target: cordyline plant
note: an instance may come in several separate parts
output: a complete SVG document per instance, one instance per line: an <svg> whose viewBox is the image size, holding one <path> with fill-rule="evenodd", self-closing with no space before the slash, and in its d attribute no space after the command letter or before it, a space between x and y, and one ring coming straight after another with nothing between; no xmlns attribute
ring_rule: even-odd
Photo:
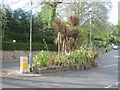
<svg viewBox="0 0 120 90"><path fill-rule="evenodd" d="M79 26L79 21L80 19L76 16L71 16L69 19L69 23L67 23L73 27L74 28L70 29L65 25L65 23L59 20L56 20L53 24L54 29L55 27L56 32L58 32L56 39L56 43L58 44L58 53L59 55L61 50L63 55L65 53L66 54L70 54L71 51L70 40L73 40L72 49L72 51L73 53L76 48L77 50L77 43L78 43L77 39L79 35L79 30L77 28L78 24ZM60 46L61 43L61 48Z"/></svg>
<svg viewBox="0 0 120 90"><path fill-rule="evenodd" d="M83 44L78 50L78 45L79 29L77 29L77 27L79 24L79 18L76 16L72 16L69 18L69 22L68 24L73 28L69 29L65 24L65 23L59 20L57 20L53 23L53 27L54 27L57 33L56 38L56 42L58 45L58 55L54 54L52 55L47 52L46 52L42 50L39 54L40 55L36 55L33 59L40 67L41 68L52 66L60 66L60 69L66 68L66 66L69 70L71 68L76 69L76 67L79 71L80 66L84 67L84 65L87 65L89 63L92 65L96 64L95 59L96 55L98 55L98 53L95 47L88 47L88 44ZM70 41L74 41L73 42L71 47ZM62 54L60 54L60 51L62 51ZM72 53L71 51L72 49Z"/></svg>
<svg viewBox="0 0 120 90"><path fill-rule="evenodd" d="M71 32L71 35L73 39L72 51L75 51L73 50L77 49L77 42L78 44L77 39L79 35L79 30L77 28L78 24L79 26L80 18L76 16L71 16L69 19L70 23L68 24L71 25L73 28Z"/></svg>

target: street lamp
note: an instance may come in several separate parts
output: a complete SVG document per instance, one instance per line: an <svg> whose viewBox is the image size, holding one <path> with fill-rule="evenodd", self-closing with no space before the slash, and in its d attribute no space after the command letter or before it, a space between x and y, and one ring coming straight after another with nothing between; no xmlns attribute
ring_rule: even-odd
<svg viewBox="0 0 120 90"><path fill-rule="evenodd" d="M17 40L13 40L13 43L17 42L15 41ZM14 45L14 52L15 50L15 43Z"/></svg>
<svg viewBox="0 0 120 90"><path fill-rule="evenodd" d="M16 40L13 40L14 48L14 56L16 56L15 51L15 44ZM15 57L14 58L15 60Z"/></svg>
<svg viewBox="0 0 120 90"><path fill-rule="evenodd" d="M92 8L89 8L90 18L90 47L91 45L91 16Z"/></svg>

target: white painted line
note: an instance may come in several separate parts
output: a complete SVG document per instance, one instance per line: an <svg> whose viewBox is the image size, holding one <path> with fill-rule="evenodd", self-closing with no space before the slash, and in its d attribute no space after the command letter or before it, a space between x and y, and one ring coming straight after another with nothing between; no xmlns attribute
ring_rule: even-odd
<svg viewBox="0 0 120 90"><path fill-rule="evenodd" d="M120 83L118 82L114 83L116 84Z"/></svg>
<svg viewBox="0 0 120 90"><path fill-rule="evenodd" d="M113 85L109 85L104 88L109 88Z"/></svg>
<svg viewBox="0 0 120 90"><path fill-rule="evenodd" d="M104 88L108 88L113 87L111 86L119 83L120 83L120 81L118 82L117 82L114 84L109 85Z"/></svg>
<svg viewBox="0 0 120 90"><path fill-rule="evenodd" d="M119 64L111 64L113 65L102 66L102 68L107 67L115 66Z"/></svg>

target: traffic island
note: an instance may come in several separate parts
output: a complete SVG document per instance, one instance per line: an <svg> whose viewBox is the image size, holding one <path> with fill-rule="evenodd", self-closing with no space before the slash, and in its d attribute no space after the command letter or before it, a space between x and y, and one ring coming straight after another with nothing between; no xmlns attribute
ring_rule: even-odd
<svg viewBox="0 0 120 90"><path fill-rule="evenodd" d="M40 51L40 53L33 58L34 65L33 68L33 72L36 73L41 74L52 73L59 72L72 71L76 70L74 71L88 70L92 68L97 66L97 61L96 57L97 58L101 55L101 51L100 53L95 47L83 47L85 48L81 48L77 50L75 50L72 52L66 54L66 53L57 54L55 53L50 54L49 51L43 51L45 50Z"/></svg>
<svg viewBox="0 0 120 90"><path fill-rule="evenodd" d="M73 71L79 71L88 70L92 68L97 67L97 62L94 61L96 60L89 62L84 63L86 64L81 63L83 64L77 64L74 66L52 66L41 68L37 65L35 66L33 66L33 73L37 74L41 74L54 73L60 72Z"/></svg>

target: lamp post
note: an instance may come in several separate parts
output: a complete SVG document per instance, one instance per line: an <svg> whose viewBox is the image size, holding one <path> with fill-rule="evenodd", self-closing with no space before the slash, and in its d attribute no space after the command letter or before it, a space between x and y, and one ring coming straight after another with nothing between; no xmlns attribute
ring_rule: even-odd
<svg viewBox="0 0 120 90"><path fill-rule="evenodd" d="M29 55L29 60L30 72L32 72L32 0L31 1L31 11L30 24L30 55L29 53L30 57Z"/></svg>
<svg viewBox="0 0 120 90"><path fill-rule="evenodd" d="M14 52L15 50L15 44L16 40L13 40L14 46Z"/></svg>
<svg viewBox="0 0 120 90"><path fill-rule="evenodd" d="M15 52L15 44L16 40L13 40L14 48L14 60L16 55Z"/></svg>
<svg viewBox="0 0 120 90"><path fill-rule="evenodd" d="M91 16L92 8L89 8L90 18L90 47L91 45Z"/></svg>

